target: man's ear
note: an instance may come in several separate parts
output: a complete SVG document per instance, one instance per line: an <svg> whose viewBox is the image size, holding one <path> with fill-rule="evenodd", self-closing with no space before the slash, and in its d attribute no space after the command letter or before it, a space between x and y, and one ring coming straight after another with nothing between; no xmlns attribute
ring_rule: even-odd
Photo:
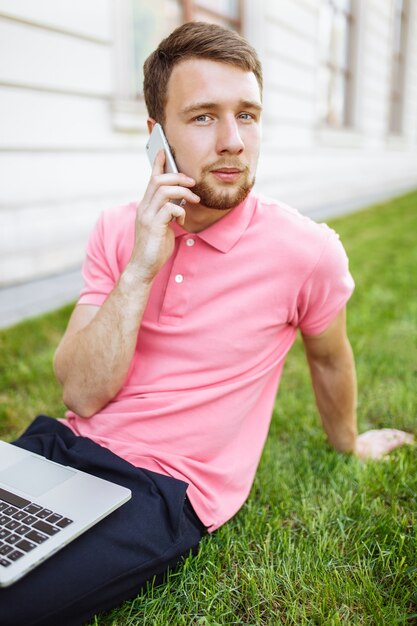
<svg viewBox="0 0 417 626"><path fill-rule="evenodd" d="M147 121L147 125L149 134L151 134L153 128L156 123L156 121L152 118L148 118Z"/></svg>

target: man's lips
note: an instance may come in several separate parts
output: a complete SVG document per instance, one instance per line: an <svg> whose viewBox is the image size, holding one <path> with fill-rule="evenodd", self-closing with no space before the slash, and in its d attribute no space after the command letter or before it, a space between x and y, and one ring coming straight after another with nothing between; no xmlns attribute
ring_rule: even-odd
<svg viewBox="0 0 417 626"><path fill-rule="evenodd" d="M211 173L215 175L216 177L224 182L234 182L241 174L242 170L235 168L218 168L220 169L211 170Z"/></svg>

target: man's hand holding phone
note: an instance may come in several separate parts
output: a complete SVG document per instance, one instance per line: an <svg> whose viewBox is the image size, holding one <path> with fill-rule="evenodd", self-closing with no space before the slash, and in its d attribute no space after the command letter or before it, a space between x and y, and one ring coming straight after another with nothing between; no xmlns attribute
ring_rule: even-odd
<svg viewBox="0 0 417 626"><path fill-rule="evenodd" d="M130 263L145 281L151 282L161 268L172 254L174 247L174 233L170 226L171 220L176 219L183 226L185 222L185 209L181 206L172 202L184 200L192 204L199 204L200 198L189 189L195 185L195 180L181 173L164 173L165 153L162 148L157 154L153 164L151 177L142 201L138 204L135 229L135 242Z"/></svg>

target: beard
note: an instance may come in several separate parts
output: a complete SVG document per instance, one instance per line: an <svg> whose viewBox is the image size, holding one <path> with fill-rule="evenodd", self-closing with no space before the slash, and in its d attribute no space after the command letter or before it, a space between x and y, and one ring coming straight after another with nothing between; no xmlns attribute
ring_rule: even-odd
<svg viewBox="0 0 417 626"><path fill-rule="evenodd" d="M193 192L200 197L200 205L210 209L223 210L229 210L244 201L252 189L255 183L255 175L250 179L250 171L248 166L243 166L237 158L231 158L228 160L221 160L203 168L200 179L196 182L195 186L191 188ZM240 177L241 181L236 188L234 184L232 189L226 189L220 190L210 183L208 179L211 175L211 171L223 167L237 168L241 170ZM171 151L175 161L175 151L170 144Z"/></svg>
<svg viewBox="0 0 417 626"><path fill-rule="evenodd" d="M255 176L250 180L249 173L249 168L244 168L241 174L242 182L236 187L230 189L218 190L204 178L210 176L209 171L205 174L207 168L205 168L201 178L191 190L200 197L200 204L210 209L227 210L233 208L243 202L249 194L255 183Z"/></svg>

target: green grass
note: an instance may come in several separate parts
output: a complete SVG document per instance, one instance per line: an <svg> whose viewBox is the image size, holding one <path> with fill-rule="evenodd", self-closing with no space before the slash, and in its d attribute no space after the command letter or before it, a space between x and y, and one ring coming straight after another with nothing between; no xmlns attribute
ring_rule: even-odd
<svg viewBox="0 0 417 626"><path fill-rule="evenodd" d="M287 362L269 436L249 500L234 519L210 537L203 540L199 555L169 575L165 586L150 588L135 600L94 620L95 625L203 626L230 625L382 625L417 624L417 450L413 447L396 450L387 461L365 463L334 453L325 442L315 407L300 339L296 342ZM340 234L348 253L357 288L349 306L349 333L356 357L359 389L359 430L390 426L415 432L417 376L417 191L331 223ZM51 358L70 313L70 307L0 332L0 438L11 440L40 412L62 417L64 409L51 369Z"/></svg>

